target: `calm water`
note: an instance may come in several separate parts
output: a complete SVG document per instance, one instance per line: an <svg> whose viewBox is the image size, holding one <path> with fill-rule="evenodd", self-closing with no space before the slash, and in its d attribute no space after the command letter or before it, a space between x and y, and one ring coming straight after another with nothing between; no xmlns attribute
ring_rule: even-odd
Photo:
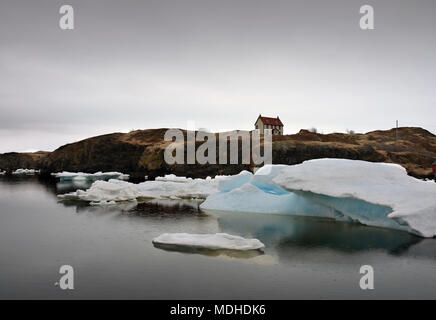
<svg viewBox="0 0 436 320"><path fill-rule="evenodd" d="M198 211L196 203L154 202L140 205L136 208L102 208L73 203L59 203L55 194L68 191L72 186L40 181L35 177L12 178L0 177L0 299L26 298L85 299L91 298L186 299L222 299L362 298L436 298L436 239L422 239L406 233L311 218L250 214L207 215ZM165 232L215 233L222 232L257 238L266 244L263 254L234 254L230 252L183 252L162 250L153 246L150 239ZM64 291L54 285L60 279L59 268L65 264L73 265L75 274L75 290ZM375 272L375 291L362 291L359 286L359 267L365 264L373 265Z"/></svg>

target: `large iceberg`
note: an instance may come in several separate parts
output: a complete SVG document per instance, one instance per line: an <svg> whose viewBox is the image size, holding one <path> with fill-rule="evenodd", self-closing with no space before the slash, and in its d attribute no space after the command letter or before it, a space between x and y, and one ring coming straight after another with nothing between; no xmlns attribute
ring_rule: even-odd
<svg viewBox="0 0 436 320"><path fill-rule="evenodd" d="M242 186L226 192L215 193L209 196L200 206L201 209L207 211L223 211L272 214L287 214L313 216L321 216L331 218L343 218L335 210L328 208L294 193L290 192L286 192L281 194L276 194L268 192L250 183L247 183Z"/></svg>
<svg viewBox="0 0 436 320"><path fill-rule="evenodd" d="M25 169L19 168L21 169L17 169L11 173L14 175L34 175L40 173L40 170L32 169Z"/></svg>
<svg viewBox="0 0 436 320"><path fill-rule="evenodd" d="M436 235L436 184L432 181L422 181L407 175L406 169L398 165L386 163L375 163L357 160L335 159L319 159L305 162L299 165L289 166L282 170L278 176L273 179L274 183L290 191L298 191L300 195L327 206L334 208L352 219L368 225L402 229L427 237L432 237Z"/></svg>
<svg viewBox="0 0 436 320"><path fill-rule="evenodd" d="M289 166L267 165L262 168L252 177L251 181L241 187L211 195L200 207L203 210L302 215L328 217L343 221L357 222L366 225L402 230L426 237L436 236L436 183L429 181L424 181L408 176L406 170L399 165L383 163L375 163L355 160L337 159L318 159L307 161L298 165Z"/></svg>
<svg viewBox="0 0 436 320"><path fill-rule="evenodd" d="M264 244L257 239L247 239L242 237L224 233L208 234L169 233L165 233L157 237L152 240L153 244L157 245L174 246L188 247L201 249L218 250L239 250L243 251L252 250L256 250L264 248Z"/></svg>

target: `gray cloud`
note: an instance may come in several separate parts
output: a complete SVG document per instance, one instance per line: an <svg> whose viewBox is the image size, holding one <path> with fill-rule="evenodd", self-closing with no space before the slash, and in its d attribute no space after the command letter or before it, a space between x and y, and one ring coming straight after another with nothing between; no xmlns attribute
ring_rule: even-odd
<svg viewBox="0 0 436 320"><path fill-rule="evenodd" d="M135 128L186 127L187 121L196 121L197 125L215 130L235 128L250 130L258 114L279 115L285 124L285 132L291 133L303 128L313 126L324 132L354 130L362 132L393 127L396 118L403 125L423 126L436 133L434 116L436 73L434 30L436 26L434 1L365 1L375 7L375 31L361 31L358 24L361 1L222 0L68 1L75 8L75 31L63 31L58 28L59 8L64 1L19 1L5 0L0 3L0 152L34 149L52 149L62 144L92 135Z"/></svg>

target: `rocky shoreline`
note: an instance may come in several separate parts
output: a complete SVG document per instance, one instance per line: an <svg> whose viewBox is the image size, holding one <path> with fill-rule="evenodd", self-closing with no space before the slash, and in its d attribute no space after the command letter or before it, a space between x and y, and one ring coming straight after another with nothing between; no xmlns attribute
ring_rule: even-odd
<svg viewBox="0 0 436 320"><path fill-rule="evenodd" d="M20 153L10 153L0 154L0 169L9 173L19 168L40 169L43 176L55 172L67 171L76 172L119 171L130 175L133 179L142 178L146 175L152 178L166 174L172 174L197 178L204 178L208 176L236 174L244 170L254 170L254 164L242 164L232 165L211 164L201 165L185 164L167 165L164 160L164 149L170 142L164 141L164 135L167 129L150 129L133 131L129 133L115 133L94 137L77 142L65 145L52 152ZM307 160L322 158L339 158L377 162L397 163L404 167L409 175L419 178L433 178L431 167L436 158L436 136L424 129L412 127L398 128L397 138L394 129L383 131L374 131L363 134L344 134L340 133L324 134L315 133L303 130L293 135L273 136L273 164L297 164Z"/></svg>

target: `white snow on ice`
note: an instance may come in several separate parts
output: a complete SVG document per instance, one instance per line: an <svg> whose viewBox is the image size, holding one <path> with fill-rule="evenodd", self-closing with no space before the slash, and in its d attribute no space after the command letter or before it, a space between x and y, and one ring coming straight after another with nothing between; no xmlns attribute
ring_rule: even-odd
<svg viewBox="0 0 436 320"><path fill-rule="evenodd" d="M166 199L206 199L210 194L218 192L220 182L225 181L232 183L236 186L242 184L246 175L253 175L245 170L239 174L234 176L217 176L214 178L200 179L196 179L181 177L177 177L173 175L168 175L158 178L154 181L147 181L137 184L131 183L124 181L112 179L108 181L95 181L88 190L80 190L62 195L58 195L60 199L89 201L96 205L101 202L104 205L111 201L129 201L143 198Z"/></svg>
<svg viewBox="0 0 436 320"><path fill-rule="evenodd" d="M40 172L39 170L31 169L18 169L14 171L11 173L14 175L34 175Z"/></svg>
<svg viewBox="0 0 436 320"><path fill-rule="evenodd" d="M72 181L76 182L83 181L106 180L112 179L127 180L129 179L129 175L118 172L97 172L92 174L88 173L78 172L69 172L63 171L65 172L53 173L52 172L52 176L59 178L61 182L68 181Z"/></svg>
<svg viewBox="0 0 436 320"><path fill-rule="evenodd" d="M171 233L165 233L153 239L152 242L156 244L178 246L196 248L219 250L225 249L230 250L240 250L244 251L251 250L257 250L265 247L264 244L257 239L247 239L242 237L224 233L206 234Z"/></svg>

